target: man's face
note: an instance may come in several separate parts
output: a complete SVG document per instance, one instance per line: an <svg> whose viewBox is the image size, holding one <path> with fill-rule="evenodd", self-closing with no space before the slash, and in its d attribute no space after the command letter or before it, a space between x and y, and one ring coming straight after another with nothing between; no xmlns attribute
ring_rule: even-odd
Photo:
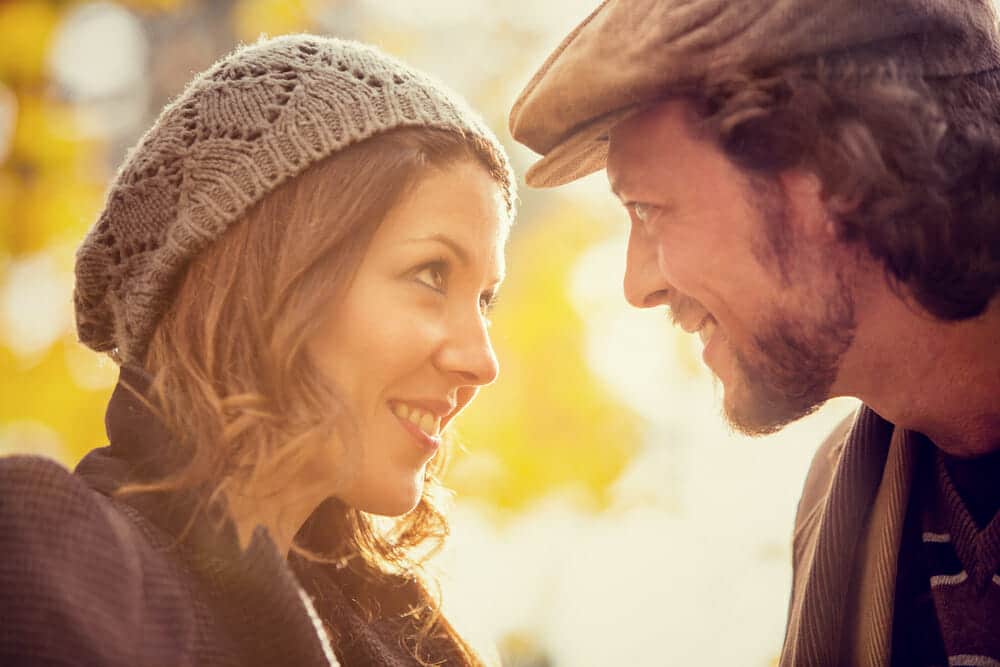
<svg viewBox="0 0 1000 667"><path fill-rule="evenodd" d="M713 143L693 135L691 115L683 101L668 101L626 120L611 131L607 169L610 186L628 210L631 224L624 287L627 300L636 307L669 306L673 321L689 332L697 332L704 343L703 359L724 385L724 412L734 428L749 434L769 433L811 412L829 398L843 356L854 340L854 310L849 281L845 278L843 246L834 239L814 180L801 173L772 180L747 178Z"/></svg>

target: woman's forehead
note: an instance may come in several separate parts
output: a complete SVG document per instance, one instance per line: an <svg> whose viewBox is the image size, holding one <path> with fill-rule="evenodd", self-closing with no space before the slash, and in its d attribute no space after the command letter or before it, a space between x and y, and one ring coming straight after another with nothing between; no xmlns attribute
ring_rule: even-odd
<svg viewBox="0 0 1000 667"><path fill-rule="evenodd" d="M470 163L463 162L443 169L432 169L388 212L376 235L376 240L391 241L432 237L442 235L465 246L503 245L510 225L501 188L485 169Z"/></svg>

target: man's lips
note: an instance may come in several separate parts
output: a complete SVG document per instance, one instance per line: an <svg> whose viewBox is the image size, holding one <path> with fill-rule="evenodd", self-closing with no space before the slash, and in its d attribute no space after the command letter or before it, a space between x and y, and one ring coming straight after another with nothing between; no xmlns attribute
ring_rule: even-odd
<svg viewBox="0 0 1000 667"><path fill-rule="evenodd" d="M718 322L711 314L706 312L700 319L696 320L689 318L675 318L675 323L683 329L686 333L698 335L706 350L718 327Z"/></svg>
<svg viewBox="0 0 1000 667"><path fill-rule="evenodd" d="M704 318L698 326L697 331L699 337L703 344L707 344L714 334L717 328L717 321L710 315Z"/></svg>
<svg viewBox="0 0 1000 667"><path fill-rule="evenodd" d="M675 323L683 330L687 333L697 333L710 321L715 322L714 318L709 314L707 313L697 320L690 318L678 317L674 318Z"/></svg>

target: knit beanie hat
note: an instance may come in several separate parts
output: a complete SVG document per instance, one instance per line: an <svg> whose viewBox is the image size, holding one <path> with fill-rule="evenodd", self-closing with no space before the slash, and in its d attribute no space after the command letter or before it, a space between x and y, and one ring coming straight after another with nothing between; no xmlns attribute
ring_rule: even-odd
<svg viewBox="0 0 1000 667"><path fill-rule="evenodd" d="M252 206L280 184L338 150L394 128L425 127L453 131L465 137L487 163L504 192L511 213L516 189L507 157L496 137L462 100L433 79L370 46L355 42L311 35L289 35L238 48L194 79L164 111L127 157L109 189L103 211L76 253L74 302L79 340L98 352L109 352L118 363L141 363L155 326L168 308L188 262L220 236Z"/></svg>

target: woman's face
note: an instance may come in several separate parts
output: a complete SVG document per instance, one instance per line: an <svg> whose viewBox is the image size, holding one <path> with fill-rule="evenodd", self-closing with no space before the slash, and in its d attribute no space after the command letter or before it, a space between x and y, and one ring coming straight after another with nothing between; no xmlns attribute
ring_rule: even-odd
<svg viewBox="0 0 1000 667"><path fill-rule="evenodd" d="M434 169L389 213L375 233L355 277L342 300L331 306L324 323L309 342L309 350L319 369L337 387L355 422L356 434L324 458L336 496L355 509L396 517L415 507L422 493L425 467L441 445L441 435L457 414L474 398L480 386L494 382L499 368L489 339L487 313L504 275L504 249L508 223L502 191L482 166L466 160L443 169Z"/></svg>

